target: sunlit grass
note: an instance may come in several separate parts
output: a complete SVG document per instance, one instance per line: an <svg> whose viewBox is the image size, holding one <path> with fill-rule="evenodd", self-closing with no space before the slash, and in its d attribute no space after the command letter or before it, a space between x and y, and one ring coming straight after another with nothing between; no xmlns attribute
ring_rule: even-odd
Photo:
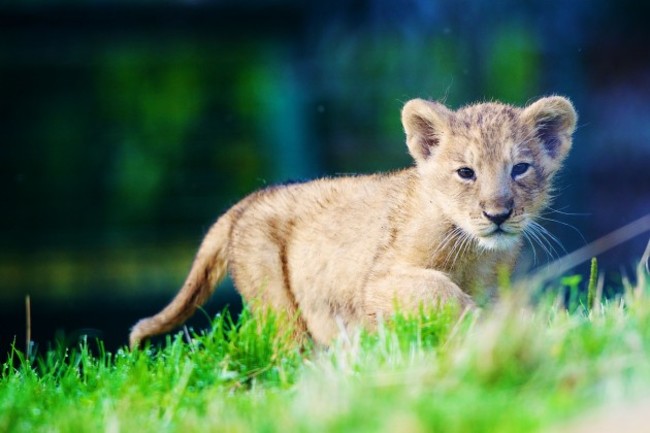
<svg viewBox="0 0 650 433"><path fill-rule="evenodd" d="M552 295L532 306L520 295L510 292L499 303L483 310L461 314L452 308L398 316L381 324L376 332L345 333L329 348L314 347L311 343L295 344L286 319L270 314L261 319L245 311L236 323L227 314L215 317L210 331L192 336L182 332L170 338L162 345L131 352L125 349L112 354L91 342L72 349L60 348L28 357L16 348L2 367L0 379L0 432L81 432L135 432L355 431L531 432L554 428L599 406L636 400L650 394L650 287L639 274L640 287L629 286L623 297L568 309ZM588 286L593 290L594 276Z"/></svg>

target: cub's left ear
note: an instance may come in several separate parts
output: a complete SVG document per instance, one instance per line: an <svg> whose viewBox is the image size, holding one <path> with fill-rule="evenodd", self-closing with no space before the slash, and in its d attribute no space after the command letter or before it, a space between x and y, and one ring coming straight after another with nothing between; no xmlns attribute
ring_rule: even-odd
<svg viewBox="0 0 650 433"><path fill-rule="evenodd" d="M557 96L542 98L525 108L522 113L522 119L532 126L546 153L549 158L558 164L567 156L572 144L572 135L575 130L577 119L577 115L571 102L566 98Z"/></svg>

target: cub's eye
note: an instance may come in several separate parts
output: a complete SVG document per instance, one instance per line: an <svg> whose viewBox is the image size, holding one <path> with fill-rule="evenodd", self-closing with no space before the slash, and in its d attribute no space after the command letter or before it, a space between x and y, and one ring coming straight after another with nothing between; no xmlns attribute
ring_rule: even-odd
<svg viewBox="0 0 650 433"><path fill-rule="evenodd" d="M463 167L459 169L458 168L457 172L460 177L464 179L470 179L474 178L475 174L475 173L471 168L465 167Z"/></svg>
<svg viewBox="0 0 650 433"><path fill-rule="evenodd" d="M511 172L511 176L514 178L523 174L529 169L530 165L531 164L525 163L519 163L515 165L514 165Z"/></svg>

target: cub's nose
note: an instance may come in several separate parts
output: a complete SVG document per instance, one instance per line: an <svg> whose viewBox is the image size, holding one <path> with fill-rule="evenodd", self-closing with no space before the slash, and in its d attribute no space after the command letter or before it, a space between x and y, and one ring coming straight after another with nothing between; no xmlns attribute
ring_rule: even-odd
<svg viewBox="0 0 650 433"><path fill-rule="evenodd" d="M483 215L489 220L498 226L499 226L504 222L510 217L512 213L512 209L511 209L506 213L494 214L490 214L483 211Z"/></svg>

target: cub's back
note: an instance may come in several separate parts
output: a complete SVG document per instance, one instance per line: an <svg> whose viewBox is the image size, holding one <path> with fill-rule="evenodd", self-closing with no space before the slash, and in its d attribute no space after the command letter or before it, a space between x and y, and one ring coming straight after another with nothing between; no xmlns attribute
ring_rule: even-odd
<svg viewBox="0 0 650 433"><path fill-rule="evenodd" d="M408 184L410 169L388 174L319 179L309 182L271 187L252 194L241 203L242 208L235 220L230 239L229 252L230 270L236 285L243 294L262 295L267 289L260 291L262 285L266 287L278 279L282 279L284 288L293 292L303 309L330 297L328 292L341 291L358 291L363 280L359 273L369 269L376 251L389 235L390 214L400 203ZM314 286L321 290L315 297L308 293Z"/></svg>

